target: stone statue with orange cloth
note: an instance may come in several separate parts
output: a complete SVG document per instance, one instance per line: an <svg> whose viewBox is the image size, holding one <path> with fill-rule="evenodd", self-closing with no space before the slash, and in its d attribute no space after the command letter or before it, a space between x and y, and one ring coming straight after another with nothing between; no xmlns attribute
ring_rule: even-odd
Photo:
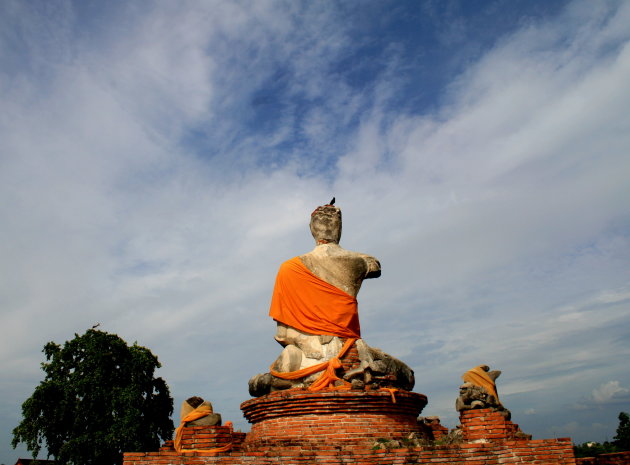
<svg viewBox="0 0 630 465"><path fill-rule="evenodd" d="M340 209L332 205L326 205L317 208L311 215L310 229L317 245L312 251L284 262L280 267L276 280L269 315L277 322L276 339L284 348L277 360L271 366L270 372L254 376L249 383L250 394L257 397L273 391L291 388L307 388L311 389L343 385L399 388L411 390L414 383L413 372L407 365L377 349L369 347L361 338L358 308L356 297L364 279L377 278L381 273L380 263L376 258L366 254L346 250L339 246L342 226ZM342 374L342 380L336 376L341 367L339 360L355 344L360 362ZM321 374L328 371L328 377Z"/></svg>
<svg viewBox="0 0 630 465"><path fill-rule="evenodd" d="M213 411L213 408L211 403L198 396L193 396L182 402L180 413L180 421L191 417L191 413L195 411L204 413L202 414L195 414L195 419L186 421L186 426L221 426L222 422L222 418L220 414Z"/></svg>
<svg viewBox="0 0 630 465"><path fill-rule="evenodd" d="M210 449L184 448L183 437L184 439L184 428L194 426L221 426L222 422L221 415L214 412L211 403L198 396L194 396L185 400L182 404L180 412L180 424L176 429L173 444L174 449L179 453L190 453L194 452L198 455L213 455L217 453L226 452L232 449L233 444L230 442L219 447ZM229 420L225 426L232 428L232 424Z"/></svg>
<svg viewBox="0 0 630 465"><path fill-rule="evenodd" d="M490 408L501 413L508 421L511 415L510 411L505 408L501 403L496 388L496 380L502 372L497 370L490 371L489 366L485 365L479 365L463 374L462 377L464 384L460 386L460 394L456 401L456 410L460 411L472 409Z"/></svg>

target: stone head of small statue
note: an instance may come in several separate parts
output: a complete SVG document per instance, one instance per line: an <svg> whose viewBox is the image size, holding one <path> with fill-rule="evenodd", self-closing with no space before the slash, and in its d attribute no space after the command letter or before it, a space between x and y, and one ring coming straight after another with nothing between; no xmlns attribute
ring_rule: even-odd
<svg viewBox="0 0 630 465"><path fill-rule="evenodd" d="M331 243L338 244L341 236L342 222L341 210L337 207L332 205L325 205L317 208L311 215L310 228L313 237L318 245L321 244Z"/></svg>

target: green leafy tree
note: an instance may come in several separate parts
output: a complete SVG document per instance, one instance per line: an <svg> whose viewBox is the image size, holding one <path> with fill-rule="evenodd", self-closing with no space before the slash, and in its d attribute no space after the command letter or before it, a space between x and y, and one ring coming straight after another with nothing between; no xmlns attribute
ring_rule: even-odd
<svg viewBox="0 0 630 465"><path fill-rule="evenodd" d="M620 412L618 417L619 423L613 443L616 445L619 450L624 451L630 450L630 416L624 412Z"/></svg>
<svg viewBox="0 0 630 465"><path fill-rule="evenodd" d="M173 403L168 387L162 378L154 378L154 371L161 366L157 358L147 348L136 345L129 346L117 335L91 329L60 346L50 341L43 349L47 361L41 367L47 375L22 406L23 421L13 430L13 448L24 442L35 458L45 443L49 456L53 456L59 463L79 465L112 465L122 463L122 452L158 450L161 440L172 438L173 426L170 416L173 411Z"/></svg>
<svg viewBox="0 0 630 465"><path fill-rule="evenodd" d="M603 443L591 442L582 443L584 444L574 446L574 452L576 458L590 457L595 457L602 454L617 452L618 451L617 447L612 443L607 441Z"/></svg>

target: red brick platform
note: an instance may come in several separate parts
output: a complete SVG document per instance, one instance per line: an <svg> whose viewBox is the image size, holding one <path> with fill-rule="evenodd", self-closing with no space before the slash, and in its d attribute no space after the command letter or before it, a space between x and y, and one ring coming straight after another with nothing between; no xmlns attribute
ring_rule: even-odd
<svg viewBox="0 0 630 465"><path fill-rule="evenodd" d="M506 419L498 412L487 409L474 409L461 412L460 419L464 442L484 442L488 440L530 439L530 437L521 432L519 426Z"/></svg>
<svg viewBox="0 0 630 465"><path fill-rule="evenodd" d="M244 402L241 406L244 415L253 426L245 443L253 447L258 445L321 444L362 444L368 448L378 438L399 439L407 436L411 433L422 434L417 418L428 401L425 395L404 391L389 392L385 390L373 391L326 391L313 393L305 390L288 390L276 392Z"/></svg>
<svg viewBox="0 0 630 465"><path fill-rule="evenodd" d="M252 431L246 434L231 431L230 427L185 427L183 441L185 448L210 449L231 444L230 451L216 453L192 452L176 453L170 440L158 452L129 452L124 454L124 465L202 465L219 464L226 465L249 464L253 465L308 464L335 465L339 464L376 465L431 464L484 465L525 464L556 465L575 465L575 461L570 438L533 440L520 432L518 425L504 419L500 414L484 409L466 411L460 417L463 443L374 450L373 445L379 440L389 441L403 438L411 433L425 438L429 429L415 420L426 403L426 397L421 394L401 391L395 393L395 403L388 391L328 391L316 393L300 390L278 392L244 402L241 407L245 416L252 424Z"/></svg>

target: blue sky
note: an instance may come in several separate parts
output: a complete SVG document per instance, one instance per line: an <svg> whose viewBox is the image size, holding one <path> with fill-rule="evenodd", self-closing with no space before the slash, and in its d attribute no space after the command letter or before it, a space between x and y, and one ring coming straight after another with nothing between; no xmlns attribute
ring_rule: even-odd
<svg viewBox="0 0 630 465"><path fill-rule="evenodd" d="M383 265L383 277L365 283L359 297L364 340L406 361L416 371L416 390L429 396L425 415L438 415L449 428L458 424L454 404L462 372L483 362L503 371L497 387L515 422L537 438L572 436L577 441L612 439L620 410L630 411L630 209L630 45L630 5L624 1L224 2L4 1L0 3L0 367L0 463L12 463L26 451L10 449L10 431L20 420L20 406L41 379L42 346L50 340L60 343L100 322L103 329L150 348L160 359L177 406L186 396L202 395L239 428L248 430L238 406L248 398L247 379L265 370L279 352L267 312L276 269L281 262L313 248L308 226L310 211L335 195L344 215L343 247L376 255Z"/></svg>

